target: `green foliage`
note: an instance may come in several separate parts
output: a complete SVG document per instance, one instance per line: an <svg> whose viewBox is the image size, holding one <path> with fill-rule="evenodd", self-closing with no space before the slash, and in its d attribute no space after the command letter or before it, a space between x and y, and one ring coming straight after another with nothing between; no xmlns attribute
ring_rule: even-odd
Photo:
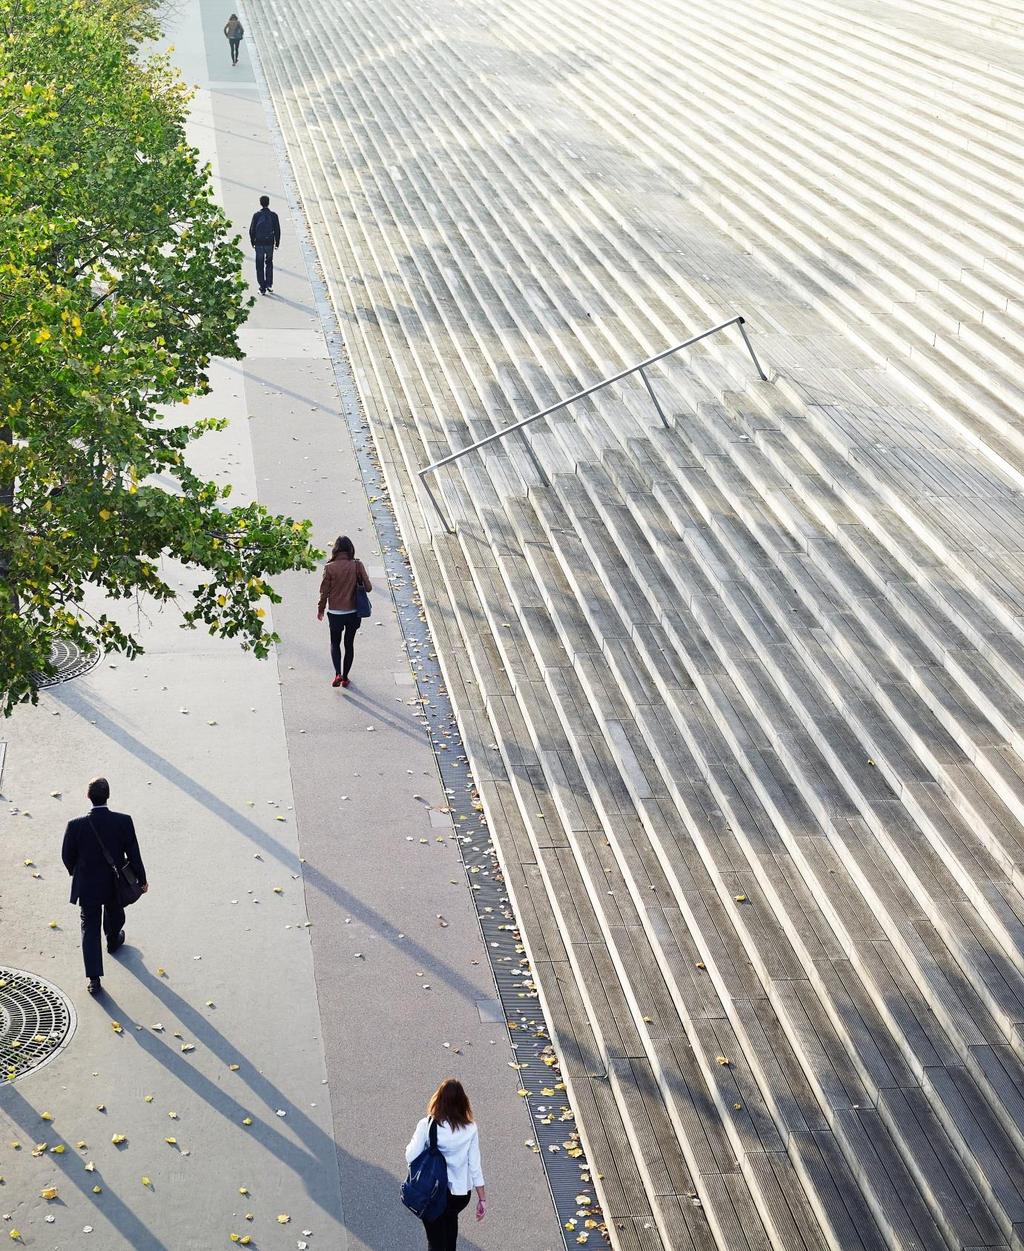
<svg viewBox="0 0 1024 1251"><path fill-rule="evenodd" d="M233 638L262 657L276 638L266 629L260 600L279 600L266 578L285 570L313 567L308 523L270 515L260 506L230 507L227 489L204 481L188 467L189 444L225 423L209 418L184 424L165 410L207 392L211 357L239 358L236 335L249 310L235 237L212 195L209 172L185 140L183 126L190 95L164 56L142 56L139 46L157 31L148 5L137 0L0 0L0 605L0 704L5 712L34 695L32 674L46 671L53 642L59 639L136 654L140 643L106 615L90 613L83 600L147 596L159 602L179 599L183 624ZM199 589L182 598L165 579L161 566L169 558L199 570Z"/></svg>

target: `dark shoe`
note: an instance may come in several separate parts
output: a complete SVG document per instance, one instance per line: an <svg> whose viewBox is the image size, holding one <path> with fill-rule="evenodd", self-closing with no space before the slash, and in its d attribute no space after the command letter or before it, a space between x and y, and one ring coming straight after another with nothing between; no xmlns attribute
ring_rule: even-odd
<svg viewBox="0 0 1024 1251"><path fill-rule="evenodd" d="M267 293L266 288L262 287L260 289L260 294L262 295L266 295Z"/></svg>
<svg viewBox="0 0 1024 1251"><path fill-rule="evenodd" d="M116 937L107 944L107 950L109 954L114 954L125 942L125 931L122 929Z"/></svg>
<svg viewBox="0 0 1024 1251"><path fill-rule="evenodd" d="M93 996L99 995L102 991L101 984L101 979L97 977L98 978L91 978L88 980L86 989L89 994Z"/></svg>
<svg viewBox="0 0 1024 1251"><path fill-rule="evenodd" d="M343 677L341 680L341 686L344 688L348 688L350 685L350 679L347 677Z"/></svg>

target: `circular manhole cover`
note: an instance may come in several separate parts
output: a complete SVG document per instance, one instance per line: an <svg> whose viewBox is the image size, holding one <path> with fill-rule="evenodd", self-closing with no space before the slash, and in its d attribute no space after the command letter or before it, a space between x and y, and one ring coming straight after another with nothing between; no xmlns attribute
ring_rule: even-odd
<svg viewBox="0 0 1024 1251"><path fill-rule="evenodd" d="M52 671L49 675L35 674L35 681L37 688L49 687L81 676L97 664L100 657L100 650L86 651L73 642L66 640L57 640L52 647L50 657Z"/></svg>
<svg viewBox="0 0 1024 1251"><path fill-rule="evenodd" d="M70 1041L78 1021L72 1003L58 988L41 978L27 972L0 966L0 1085L15 1081L49 1062Z"/></svg>

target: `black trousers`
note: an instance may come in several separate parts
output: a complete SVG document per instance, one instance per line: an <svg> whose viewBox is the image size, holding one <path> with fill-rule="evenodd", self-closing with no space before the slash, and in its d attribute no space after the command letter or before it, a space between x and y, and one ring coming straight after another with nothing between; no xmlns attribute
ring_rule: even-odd
<svg viewBox="0 0 1024 1251"><path fill-rule="evenodd" d="M87 979L103 977L101 930L108 943L118 936L125 923L125 911L117 901L116 896L112 894L105 904L80 904L83 960Z"/></svg>
<svg viewBox="0 0 1024 1251"><path fill-rule="evenodd" d="M273 286L273 265L274 243L267 244L255 243L255 260L257 281L260 289L264 290Z"/></svg>
<svg viewBox="0 0 1024 1251"><path fill-rule="evenodd" d="M436 1221L423 1221L426 1232L428 1251L456 1251L457 1246L459 1213L470 1203L471 1194L454 1195L449 1191L448 1204L444 1213Z"/></svg>
<svg viewBox="0 0 1024 1251"><path fill-rule="evenodd" d="M229 39L229 43L230 47L232 64L237 64L238 60L239 48L241 40L239 39Z"/></svg>
<svg viewBox="0 0 1024 1251"><path fill-rule="evenodd" d="M335 673L348 678L354 657L354 637L361 623L361 617L355 612L342 614L336 613L328 613L330 632L330 651ZM342 666L341 646L344 637L344 663Z"/></svg>

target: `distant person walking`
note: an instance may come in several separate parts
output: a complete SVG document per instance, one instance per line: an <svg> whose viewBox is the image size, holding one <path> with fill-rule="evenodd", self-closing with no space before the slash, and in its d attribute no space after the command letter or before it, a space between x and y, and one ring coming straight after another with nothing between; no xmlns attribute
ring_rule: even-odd
<svg viewBox="0 0 1024 1251"><path fill-rule="evenodd" d="M442 1082L429 1101L426 1116L420 1120L406 1149L406 1161L410 1164L425 1150L429 1142L431 1122L437 1122L436 1143L445 1159L448 1175L448 1199L446 1208L437 1219L423 1221L427 1239L427 1251L457 1251L459 1213L470 1204L472 1188L477 1192L476 1220L484 1220L486 1208L485 1184L481 1168L478 1130L467 1094L458 1079L450 1078Z"/></svg>
<svg viewBox="0 0 1024 1251"><path fill-rule="evenodd" d="M273 255L275 248L279 247L281 235L278 215L269 208L270 200L269 196L263 194L260 198L260 209L253 215L249 230L250 243L255 248L255 258L256 272L260 293L264 295L273 288Z"/></svg>
<svg viewBox="0 0 1024 1251"><path fill-rule="evenodd" d="M119 897L118 872L123 864L129 866L143 894L149 889L132 819L129 815L111 811L108 806L110 788L106 778L95 778L89 783L87 794L92 806L90 814L68 822L63 840L62 859L72 879L70 902L80 904L82 947L89 994L100 994L103 963L100 936L101 928L106 937L108 953L113 954L125 943L125 911Z"/></svg>
<svg viewBox="0 0 1024 1251"><path fill-rule="evenodd" d="M236 14L231 14L224 28L224 33L229 43L232 65L238 65L239 48L241 41L244 36L244 28Z"/></svg>
<svg viewBox="0 0 1024 1251"><path fill-rule="evenodd" d="M330 650L334 671L333 687L348 687L350 683L349 675L354 657L354 637L362 621L356 606L357 586L367 593L373 589L364 564L356 558L353 542L346 536L341 536L334 543L330 560L325 566L320 589L317 617L322 622L326 606L330 632ZM342 640L344 640L344 658L341 653Z"/></svg>
<svg viewBox="0 0 1024 1251"><path fill-rule="evenodd" d="M233 13L224 25L224 33L228 41L228 45L231 50L231 64L238 65L239 61L239 45L245 34L245 27L240 23L238 14Z"/></svg>

